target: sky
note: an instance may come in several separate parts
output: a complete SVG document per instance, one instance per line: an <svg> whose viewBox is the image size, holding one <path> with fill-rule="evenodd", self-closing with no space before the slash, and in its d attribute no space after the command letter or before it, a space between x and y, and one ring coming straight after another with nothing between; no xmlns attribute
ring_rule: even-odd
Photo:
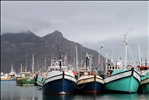
<svg viewBox="0 0 149 100"><path fill-rule="evenodd" d="M138 45L140 45L140 52L142 58L147 58L149 62L148 46L149 48L149 20L148 22L149 12L148 1L1 1L1 33L12 32L16 33L24 31L29 30L33 32L37 35L41 37L53 32L56 30L62 32L63 36L69 40L80 43L84 46L97 51L104 55L107 51L109 59L111 56L113 50L113 58L117 60L120 56L124 60L124 34L128 33L128 42L131 53L128 52L128 55L132 54L135 60L139 60L138 56L139 52ZM100 49L103 43L104 40L104 48ZM128 56L128 58L132 58L130 57Z"/></svg>

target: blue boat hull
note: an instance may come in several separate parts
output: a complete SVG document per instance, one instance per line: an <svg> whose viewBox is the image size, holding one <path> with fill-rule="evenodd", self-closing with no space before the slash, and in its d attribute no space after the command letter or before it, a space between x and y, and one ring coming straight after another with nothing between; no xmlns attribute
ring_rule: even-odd
<svg viewBox="0 0 149 100"><path fill-rule="evenodd" d="M102 78L103 77L98 76L100 75L91 74L87 74L89 75L84 75L80 77L77 81L77 91L81 93L89 93L93 94L102 93L104 84L104 82Z"/></svg>
<svg viewBox="0 0 149 100"><path fill-rule="evenodd" d="M75 92L75 83L69 80L65 79L60 79L58 80L53 81L46 83L43 87L43 93L60 94L67 94Z"/></svg>
<svg viewBox="0 0 149 100"><path fill-rule="evenodd" d="M103 89L103 84L102 84L98 82L88 82L90 83L81 84L76 87L78 87L77 91L81 93L94 93L92 94L102 93Z"/></svg>

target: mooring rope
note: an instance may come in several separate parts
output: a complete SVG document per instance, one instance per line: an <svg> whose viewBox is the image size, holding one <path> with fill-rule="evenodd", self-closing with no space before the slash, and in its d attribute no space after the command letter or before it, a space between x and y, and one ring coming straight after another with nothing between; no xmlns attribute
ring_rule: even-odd
<svg viewBox="0 0 149 100"><path fill-rule="evenodd" d="M86 84L87 83L82 84L84 85L80 87L76 87L78 86L72 82L75 87L75 88L80 89L82 89Z"/></svg>

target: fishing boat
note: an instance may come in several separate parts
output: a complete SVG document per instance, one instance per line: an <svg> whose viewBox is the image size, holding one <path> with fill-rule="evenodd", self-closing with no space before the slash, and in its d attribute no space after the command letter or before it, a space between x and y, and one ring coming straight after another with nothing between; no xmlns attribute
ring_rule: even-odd
<svg viewBox="0 0 149 100"><path fill-rule="evenodd" d="M22 71L22 63L21 66L21 71L18 75L16 79L16 84L20 86L34 86L35 82L34 68L34 54L32 54L32 72L25 70L26 71Z"/></svg>
<svg viewBox="0 0 149 100"><path fill-rule="evenodd" d="M11 70L10 73L4 74L5 73L1 72L1 79L0 80L3 81L15 81L16 79L17 74L16 73L13 69L13 66L11 66Z"/></svg>
<svg viewBox="0 0 149 100"><path fill-rule="evenodd" d="M104 82L102 78L103 77L101 77L97 74L88 72L84 72L84 76L83 74L77 81L77 91L81 93L89 93L94 94L101 93L103 89Z"/></svg>
<svg viewBox="0 0 149 100"><path fill-rule="evenodd" d="M3 81L15 81L16 79L15 75L5 74L4 75L2 71L1 75L1 79L0 80Z"/></svg>
<svg viewBox="0 0 149 100"><path fill-rule="evenodd" d="M37 89L42 89L44 81L45 81L46 77L47 70L46 72L47 68L46 70L46 56L44 61L45 63L45 67L42 67L38 72L36 75L36 79L35 77L37 87L39 88Z"/></svg>
<svg viewBox="0 0 149 100"><path fill-rule="evenodd" d="M125 58L125 65L121 68L123 69L119 69L113 70L113 71L111 75L104 79L105 85L105 91L116 92L129 93L133 93L137 92L138 89L140 84L140 75L138 71L132 66L126 64L127 56L127 48L128 44L127 39L127 34L123 35L125 36L125 41L124 41L126 45Z"/></svg>
<svg viewBox="0 0 149 100"><path fill-rule="evenodd" d="M34 77L33 77L31 72L20 72L20 73L16 79L16 82L17 86L34 86L35 82L35 81Z"/></svg>
<svg viewBox="0 0 149 100"><path fill-rule="evenodd" d="M51 66L48 67L48 71L46 75L46 78L43 85L43 93L56 94L67 94L75 92L75 88L76 80L72 70L69 70L67 66L63 62L61 58L61 52L60 50L60 55L59 59L57 59L51 60ZM65 63L65 60L64 61Z"/></svg>
<svg viewBox="0 0 149 100"><path fill-rule="evenodd" d="M145 76L143 80L141 80L142 92L145 93L149 93L149 71L148 71Z"/></svg>
<svg viewBox="0 0 149 100"><path fill-rule="evenodd" d="M138 66L138 68L141 74L141 82L139 90L139 92L144 93L149 93L149 66L147 66L147 61L144 66L143 64L142 66L142 64Z"/></svg>
<svg viewBox="0 0 149 100"><path fill-rule="evenodd" d="M120 92L129 93L133 93L137 92L138 88L140 84L140 76L138 72L133 68L129 69L128 71L128 69L118 70L114 70L111 76L108 77L104 79L105 85L105 90L108 91Z"/></svg>
<svg viewBox="0 0 149 100"><path fill-rule="evenodd" d="M87 53L86 58L86 66L85 70L80 70L79 75L80 73L79 77L80 76L77 80L76 85L77 83L77 92L82 93L89 93L94 94L101 93L103 89L104 82L102 77L98 75L95 71L92 70L92 55Z"/></svg>
<svg viewBox="0 0 149 100"><path fill-rule="evenodd" d="M37 85L39 89L42 89L44 81L45 81L47 72L41 72L39 73L38 73L36 77L37 77L36 82Z"/></svg>

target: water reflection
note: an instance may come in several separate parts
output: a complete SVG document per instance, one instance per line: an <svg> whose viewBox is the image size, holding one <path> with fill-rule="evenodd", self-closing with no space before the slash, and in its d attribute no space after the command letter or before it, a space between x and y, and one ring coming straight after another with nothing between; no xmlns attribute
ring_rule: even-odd
<svg viewBox="0 0 149 100"><path fill-rule="evenodd" d="M75 95L73 94L62 95L50 94L43 94L43 100L74 100Z"/></svg>
<svg viewBox="0 0 149 100"><path fill-rule="evenodd" d="M77 94L74 99L75 100L103 100L101 99L103 96L103 94Z"/></svg>
<svg viewBox="0 0 149 100"><path fill-rule="evenodd" d="M74 100L140 100L139 95L136 93L132 94L99 94L95 95L89 94L91 95L87 94L82 95L84 94L77 94L74 98ZM148 100L147 98L146 100Z"/></svg>
<svg viewBox="0 0 149 100"><path fill-rule="evenodd" d="M1 100L42 100L42 91L36 90L38 89L34 86L16 86L16 82L14 81L8 82L5 81L1 82Z"/></svg>
<svg viewBox="0 0 149 100"><path fill-rule="evenodd" d="M145 93L147 94L139 94L139 100L149 100L149 93Z"/></svg>
<svg viewBox="0 0 149 100"><path fill-rule="evenodd" d="M104 98L102 99L109 100L139 100L139 95L136 93L132 93L134 94L110 94L104 95Z"/></svg>
<svg viewBox="0 0 149 100"><path fill-rule="evenodd" d="M149 93L147 94L136 94L138 93L130 94L100 94L95 95L91 94L76 94L60 95L44 94L43 95L42 90L40 90L35 86L25 86L27 87L21 86L16 86L16 82L15 81L13 82L1 82L1 100L149 100Z"/></svg>

